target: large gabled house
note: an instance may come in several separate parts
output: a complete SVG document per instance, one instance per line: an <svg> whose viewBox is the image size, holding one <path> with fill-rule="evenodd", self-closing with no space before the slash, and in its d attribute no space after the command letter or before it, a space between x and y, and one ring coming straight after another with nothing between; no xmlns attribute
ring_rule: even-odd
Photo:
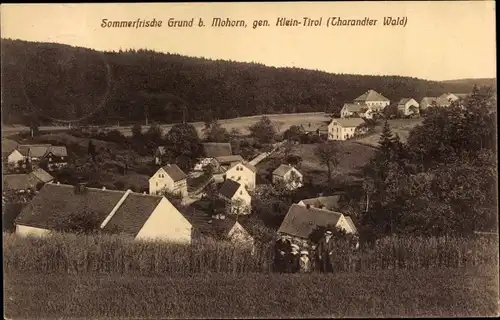
<svg viewBox="0 0 500 320"><path fill-rule="evenodd" d="M230 179L226 179L222 184L218 192L219 198L226 202L226 212L233 215L246 215L251 213L251 197L244 185Z"/></svg>
<svg viewBox="0 0 500 320"><path fill-rule="evenodd" d="M356 136L356 135L364 133L367 128L362 125L366 124L364 120L360 118L343 118L345 119L339 118L341 119L332 119L328 127L328 140L347 140Z"/></svg>
<svg viewBox="0 0 500 320"><path fill-rule="evenodd" d="M245 187L249 192L255 190L256 182L256 171L257 171L256 167L249 163L245 161L239 161L233 163L227 170L224 176L225 180L231 179L239 183Z"/></svg>
<svg viewBox="0 0 500 320"><path fill-rule="evenodd" d="M70 228L73 215L91 215L96 227L106 233L119 234L138 240L158 240L189 244L192 238L192 224L164 197L145 194L135 193L130 190L123 191L89 188L81 184L76 186L57 184L47 184L39 192L23 209L15 221L17 235L30 235L45 236L54 231L64 231Z"/></svg>
<svg viewBox="0 0 500 320"><path fill-rule="evenodd" d="M379 93L371 89L354 99L353 103L358 104L363 104L367 106L371 111L380 111L390 104L390 100Z"/></svg>
<svg viewBox="0 0 500 320"><path fill-rule="evenodd" d="M158 169L149 179L149 193L155 195L159 195L163 191L167 191L171 193L176 194L183 198L187 197L188 193L187 188L187 175L175 164L167 164Z"/></svg>
<svg viewBox="0 0 500 320"><path fill-rule="evenodd" d="M310 246L310 237L316 228L332 225L344 230L348 233L353 234L357 232L351 227L355 224L349 222L343 214L339 212L316 208L310 205L306 205L292 204L279 229L277 234L288 237L295 243L297 243L303 246Z"/></svg>
<svg viewBox="0 0 500 320"><path fill-rule="evenodd" d="M417 101L415 99L411 98L402 98L398 103L397 108L400 113L404 116L408 117L409 116L417 116L420 114L419 105Z"/></svg>
<svg viewBox="0 0 500 320"><path fill-rule="evenodd" d="M278 184L282 183L290 190L294 190L301 187L303 184L303 176L294 166L282 164L272 172L272 180L273 184Z"/></svg>

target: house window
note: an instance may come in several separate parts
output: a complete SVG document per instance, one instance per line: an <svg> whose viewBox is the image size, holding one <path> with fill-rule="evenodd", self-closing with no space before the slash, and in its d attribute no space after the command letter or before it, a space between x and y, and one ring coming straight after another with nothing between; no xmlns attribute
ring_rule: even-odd
<svg viewBox="0 0 500 320"><path fill-rule="evenodd" d="M240 195L242 195L242 191L240 189Z"/></svg>
<svg viewBox="0 0 500 320"><path fill-rule="evenodd" d="M156 182L156 187L158 187L158 182Z"/></svg>

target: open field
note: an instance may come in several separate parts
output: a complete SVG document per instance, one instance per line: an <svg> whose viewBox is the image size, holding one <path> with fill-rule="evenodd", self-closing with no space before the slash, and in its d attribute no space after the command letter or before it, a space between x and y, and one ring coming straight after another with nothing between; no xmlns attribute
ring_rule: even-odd
<svg viewBox="0 0 500 320"><path fill-rule="evenodd" d="M311 113L281 114L275 114L267 115L271 120L277 123L279 132L283 132L289 127L293 125L298 125L306 123L316 124L331 120L329 116L322 112L315 112ZM248 127L257 122L263 115L255 115L257 116L244 117L229 119L222 119L218 122L229 131L234 128L240 130L243 135L249 134ZM12 126L2 126L2 135L7 136L22 132L29 132L29 128L24 126L16 125L17 126L10 125ZM111 130L115 129L120 131L126 136L132 136L132 126L106 126L107 129ZM39 131L63 131L68 130L68 126L42 126ZM164 133L168 132L173 125L174 124L159 124ZM204 124L203 122L194 122L192 123L200 134ZM143 126L143 131L147 130L148 126Z"/></svg>
<svg viewBox="0 0 500 320"><path fill-rule="evenodd" d="M398 134L400 137L402 142L406 142L410 132L414 127L422 123L422 118L417 119L393 119L388 121L392 130L394 134ZM383 123L375 128L375 132L371 135L355 140L360 143L375 146L377 146L379 141L381 131Z"/></svg>
<svg viewBox="0 0 500 320"><path fill-rule="evenodd" d="M375 151L372 147L357 143L354 140L350 141L335 141L339 146L340 151L339 158L339 165L334 169L333 173L334 179L352 179L359 171L361 167L367 163ZM317 184L327 181L327 166L322 164L314 152L318 144L300 144L295 146L290 154L299 155L302 159L302 163L298 168L304 176L305 181L312 180ZM272 160L276 155L271 156L257 165L259 172L272 172L275 168L271 168Z"/></svg>
<svg viewBox="0 0 500 320"><path fill-rule="evenodd" d="M148 277L131 277L110 274L84 275L9 272L4 275L5 316L9 318L212 318L239 318L350 317L439 317L493 316L498 315L498 268L488 267L472 267L465 269L446 269L403 271L392 270L351 273L294 275L260 274L231 275L222 273L177 277L166 276Z"/></svg>

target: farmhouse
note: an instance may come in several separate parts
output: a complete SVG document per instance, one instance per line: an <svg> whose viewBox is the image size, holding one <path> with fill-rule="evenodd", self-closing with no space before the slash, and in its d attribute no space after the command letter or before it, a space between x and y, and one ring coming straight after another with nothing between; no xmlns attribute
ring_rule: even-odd
<svg viewBox="0 0 500 320"><path fill-rule="evenodd" d="M194 167L194 171L202 171L204 167L208 165L208 164L212 164L215 168L218 167L218 163L216 163L216 157L228 157L232 156L232 148L230 143L223 143L209 142L202 144L204 156L203 158L200 158Z"/></svg>
<svg viewBox="0 0 500 320"><path fill-rule="evenodd" d="M365 118L370 118L372 117L370 109L366 104L362 103L345 103L340 112L341 118L348 118L352 117Z"/></svg>
<svg viewBox="0 0 500 320"><path fill-rule="evenodd" d="M360 126L366 122L360 118L348 118L340 119L332 119L332 120L328 127L328 140L346 140L352 138L356 135L360 133L364 132L364 129Z"/></svg>
<svg viewBox="0 0 500 320"><path fill-rule="evenodd" d="M305 206L293 203L278 230L278 234L290 237L293 241L301 244L305 246L309 245L309 237L314 230L318 227L325 227L329 225L333 225L344 230L348 233L354 233L356 232L342 213L327 210L319 209L309 206Z"/></svg>
<svg viewBox="0 0 500 320"><path fill-rule="evenodd" d="M256 181L256 171L257 171L256 167L247 162L237 162L233 164L230 168L228 168L225 174L225 180L230 179L236 181L242 185L249 191L253 191L255 189Z"/></svg>
<svg viewBox="0 0 500 320"><path fill-rule="evenodd" d="M39 145L18 145L17 148L10 153L7 159L8 163L14 165L18 165L20 161L27 161L36 164L45 158L47 161L47 167L51 171L64 166L67 165L67 151L65 146L53 146L49 144L41 144Z"/></svg>
<svg viewBox="0 0 500 320"><path fill-rule="evenodd" d="M334 211L339 210L340 206L339 203L340 199L340 195L335 195L331 196L325 196L314 198L305 199L300 201L298 204L302 206L306 206L308 205L313 208L321 209L325 210Z"/></svg>
<svg viewBox="0 0 500 320"><path fill-rule="evenodd" d="M44 170L39 168L28 174L12 174L4 175L4 191L10 191L16 193L22 193L26 192L35 191L45 184L51 182L55 179L51 175Z"/></svg>
<svg viewBox="0 0 500 320"><path fill-rule="evenodd" d="M193 240L199 237L203 237L204 236L213 238L217 240L228 241L236 245L253 249L255 248L255 240L239 222L233 218L222 214L212 216L206 215L194 215L186 216L193 226Z"/></svg>
<svg viewBox="0 0 500 320"><path fill-rule="evenodd" d="M390 104L390 100L383 96L379 93L371 89L366 92L354 100L355 105L356 104L363 104L367 105L370 110L374 111L378 111L382 110L387 106Z"/></svg>
<svg viewBox="0 0 500 320"><path fill-rule="evenodd" d="M130 190L122 191L89 188L82 184L76 186L55 184L46 184L29 204L25 206L15 221L17 235L47 235L52 231L60 231L71 226L72 216L82 214L92 214L92 221L99 229L111 233L117 233L139 240L160 240L181 243L191 243L192 225L165 197L135 193Z"/></svg>
<svg viewBox="0 0 500 320"><path fill-rule="evenodd" d="M419 105L417 101L412 98L402 98L399 102L397 106L398 110L405 116L419 115Z"/></svg>
<svg viewBox="0 0 500 320"><path fill-rule="evenodd" d="M67 150L65 146L51 146L44 157L44 159L47 159L47 167L49 171L53 171L63 167L67 165Z"/></svg>
<svg viewBox="0 0 500 320"><path fill-rule="evenodd" d="M282 164L278 168L274 170L272 174L272 178L273 184L277 184L284 183L287 188L291 190L295 190L303 185L303 175L294 167L290 165L286 165Z"/></svg>
<svg viewBox="0 0 500 320"><path fill-rule="evenodd" d="M450 106L452 102L457 101L461 99L464 99L469 95L467 94L449 93L445 93L438 97L424 97L421 102L420 105L420 110L424 110L429 107L435 106L440 107L446 107Z"/></svg>
<svg viewBox="0 0 500 320"><path fill-rule="evenodd" d="M248 192L246 188L241 184L233 180L227 179L221 186L219 190L219 197L226 202L226 209L230 214L239 215L243 215L250 214L251 210L251 197Z"/></svg>
<svg viewBox="0 0 500 320"><path fill-rule="evenodd" d="M174 194L180 195L184 199L187 195L187 177L185 173L175 164L168 164L156 170L157 171L153 176L149 178L149 193L153 195L158 195L164 190Z"/></svg>

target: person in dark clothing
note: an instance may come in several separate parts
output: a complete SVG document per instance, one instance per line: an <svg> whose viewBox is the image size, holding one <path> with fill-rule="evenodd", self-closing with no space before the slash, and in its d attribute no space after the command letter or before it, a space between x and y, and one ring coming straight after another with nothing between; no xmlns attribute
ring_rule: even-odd
<svg viewBox="0 0 500 320"><path fill-rule="evenodd" d="M324 236L319 243L317 249L317 257L321 272L333 272L331 257L333 253L333 248L332 231L326 231Z"/></svg>
<svg viewBox="0 0 500 320"><path fill-rule="evenodd" d="M300 267L299 260L300 260L299 249L298 245L292 243L291 247L291 251L288 258L287 272L290 273L296 273L299 271Z"/></svg>
<svg viewBox="0 0 500 320"><path fill-rule="evenodd" d="M286 270L287 258L291 248L291 244L289 240L282 236L275 244L274 267L275 272L285 272Z"/></svg>

